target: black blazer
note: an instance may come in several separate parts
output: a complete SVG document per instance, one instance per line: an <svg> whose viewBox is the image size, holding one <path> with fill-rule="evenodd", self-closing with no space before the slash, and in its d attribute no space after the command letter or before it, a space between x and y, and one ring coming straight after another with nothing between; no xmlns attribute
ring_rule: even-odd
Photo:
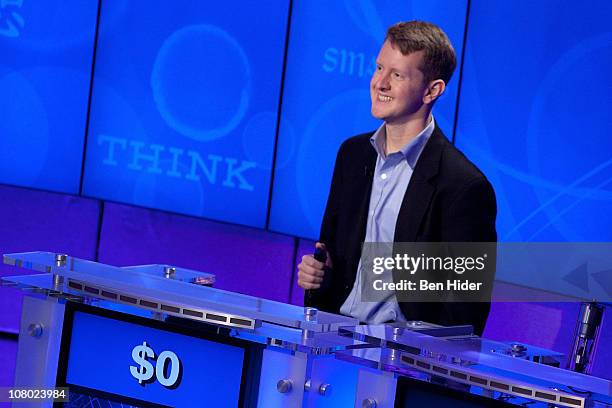
<svg viewBox="0 0 612 408"><path fill-rule="evenodd" d="M496 201L493 188L481 171L450 143L436 125L416 165L402 202L395 229L395 242L495 242L497 238L495 226L496 212ZM320 233L320 241L325 243L333 263L333 270L327 271L320 289L308 291L304 304L337 314L353 287L361 253L361 246L365 238L367 215L377 155L369 140L373 132L350 138L342 144L337 155L330 191ZM473 324L476 334L482 334L490 308L490 303L400 303L401 310L408 320L421 320L442 325Z"/></svg>

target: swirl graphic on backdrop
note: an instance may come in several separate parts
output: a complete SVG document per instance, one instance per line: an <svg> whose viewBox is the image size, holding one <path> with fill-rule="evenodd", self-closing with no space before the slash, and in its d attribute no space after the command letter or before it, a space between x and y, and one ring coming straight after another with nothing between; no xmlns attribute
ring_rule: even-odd
<svg viewBox="0 0 612 408"><path fill-rule="evenodd" d="M583 219L571 217L569 213L579 205L590 206L585 200L610 201L612 191L605 189L612 181L612 157L609 150L610 144L609 133L611 127L609 112L604 112L605 108L593 109L592 105L601 99L601 84L609 83L609 74L604 67L609 67L612 62L612 35L608 33L584 41L567 52L551 67L536 94L530 115L527 133L527 155L529 172L540 177L552 176L558 172L560 162L565 163L567 167L580 172L561 188L550 191L539 189L533 189L541 204L512 229L508 235L517 230L542 211L548 216L548 222L535 231L527 240L531 240L547 228L552 225L569 241L583 240L588 237L579 237L578 231L583 231ZM601 213L601 208L596 205L590 215ZM560 200L570 195L575 197L570 203ZM591 161L588 166L581 166L586 157ZM556 124L562 118L571 118L561 121L562 129ZM599 219L599 230L606 229ZM539 146L546 146L543 152ZM584 98L581 102L576 97Z"/></svg>
<svg viewBox="0 0 612 408"><path fill-rule="evenodd" d="M197 141L209 141L222 138L236 128L243 118L249 105L251 83L249 62L245 52L238 42L226 32L217 27L209 25L193 25L180 29L168 37L161 47L155 60L150 81L156 106L160 114L169 127L183 135Z"/></svg>
<svg viewBox="0 0 612 408"><path fill-rule="evenodd" d="M33 85L26 77L16 72L12 72L0 78L0 110L2 117L0 124L0 177L2 181L20 185L31 185L35 184L46 163L49 143L49 129L47 113L42 99Z"/></svg>
<svg viewBox="0 0 612 408"><path fill-rule="evenodd" d="M3 36L12 38L19 37L21 29L24 27L25 23L24 19L19 11L23 4L23 0L0 0L0 36Z"/></svg>
<svg viewBox="0 0 612 408"><path fill-rule="evenodd" d="M296 182L300 204L311 227L315 232L319 229L327 197L328 188L318 189L313 188L313 183L330 183L336 154L342 141L353 135L375 129L376 122L370 115L370 100L369 89L353 89L337 95L322 105L312 117L306 128L298 150L296 168ZM344 118L341 127L343 134L330 134L330 132L340 128L337 118ZM324 190L323 194L318 195L313 193L319 190ZM373 126L368 128L366 120L370 120Z"/></svg>

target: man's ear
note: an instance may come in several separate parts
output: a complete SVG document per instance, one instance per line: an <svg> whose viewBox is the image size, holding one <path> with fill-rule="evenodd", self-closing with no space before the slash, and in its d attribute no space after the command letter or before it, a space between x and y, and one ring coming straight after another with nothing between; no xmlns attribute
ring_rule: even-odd
<svg viewBox="0 0 612 408"><path fill-rule="evenodd" d="M423 101L426 104L431 104L438 98L442 95L445 90L446 86L445 82L440 79L436 79L438 80L431 81L426 89L424 94Z"/></svg>

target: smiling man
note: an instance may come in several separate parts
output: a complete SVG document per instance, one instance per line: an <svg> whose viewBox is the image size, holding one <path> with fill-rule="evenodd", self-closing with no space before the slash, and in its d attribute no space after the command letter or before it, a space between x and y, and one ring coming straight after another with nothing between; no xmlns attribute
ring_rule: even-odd
<svg viewBox="0 0 612 408"><path fill-rule="evenodd" d="M348 315L370 324L419 320L445 325L472 324L478 334L482 333L489 310L489 303L436 303L398 302L393 294L383 302L365 302L361 300L361 274L366 273L360 262L362 242L495 242L496 238L495 222L496 204L494 191L485 176L460 152L445 137L432 116L432 107L445 90L456 66L455 52L446 35L439 27L426 22L412 21L399 23L390 27L376 61L376 69L370 82L371 114L384 122L377 131L349 138L340 147L335 164L331 187L321 229L320 240L316 245L327 253L326 265L307 254L298 266L298 284L307 290L306 304L326 311Z"/></svg>

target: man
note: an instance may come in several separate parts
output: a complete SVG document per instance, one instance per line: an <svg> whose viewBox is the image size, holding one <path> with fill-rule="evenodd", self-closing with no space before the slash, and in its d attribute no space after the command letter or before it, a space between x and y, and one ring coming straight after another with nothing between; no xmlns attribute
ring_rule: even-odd
<svg viewBox="0 0 612 408"><path fill-rule="evenodd" d="M307 291L305 304L327 311L352 316L365 323L400 322L408 320L421 320L444 325L473 324L477 334L482 334L489 309L489 303L398 303L394 295L384 303L361 302L360 279L362 272L360 258L362 242L495 242L497 237L495 228L496 206L494 191L485 176L460 152L449 142L437 126L431 113L434 103L443 94L456 66L455 53L447 37L439 27L425 22L401 22L389 28L376 62L376 70L372 77L370 85L372 115L385 123L375 132L352 137L342 144L337 155L330 191L317 247L327 252L326 265L309 255L304 256L298 267L298 284Z"/></svg>

